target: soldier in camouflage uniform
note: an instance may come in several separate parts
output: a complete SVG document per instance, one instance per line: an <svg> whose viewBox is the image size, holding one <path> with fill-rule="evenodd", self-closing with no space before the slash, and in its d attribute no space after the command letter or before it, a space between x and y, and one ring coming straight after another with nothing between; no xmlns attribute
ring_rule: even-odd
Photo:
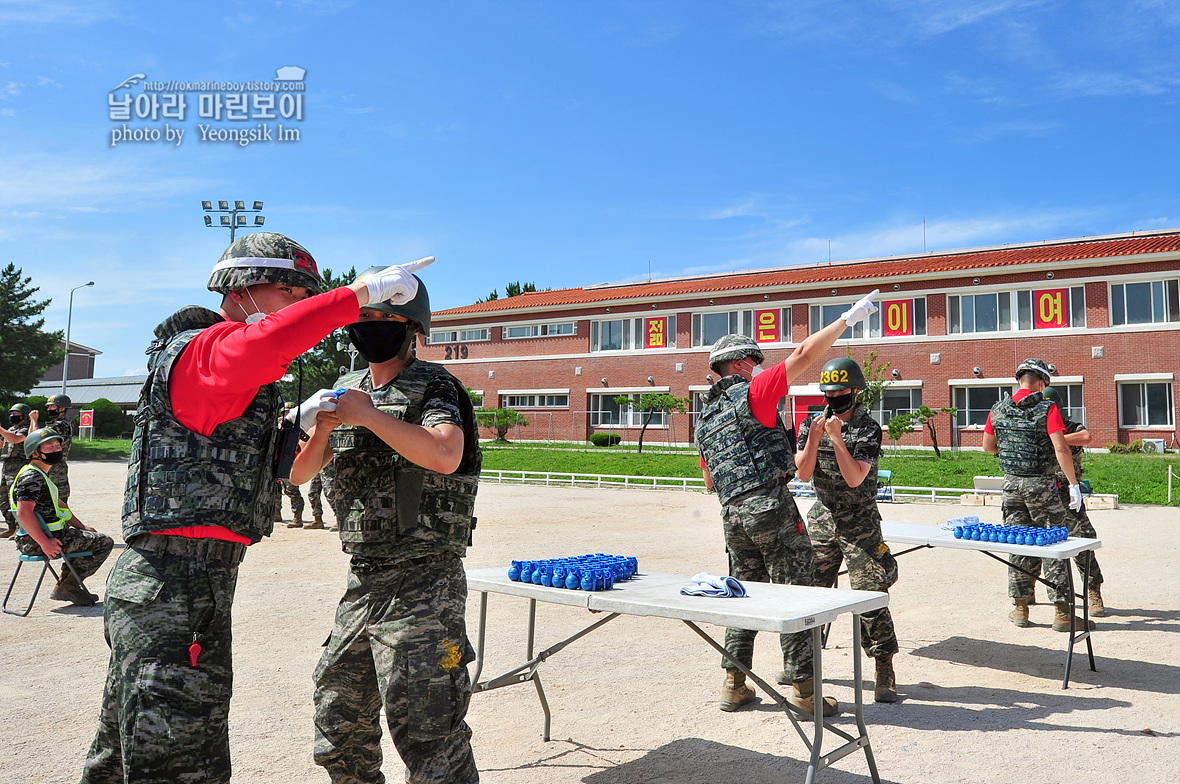
<svg viewBox="0 0 1180 784"><path fill-rule="evenodd" d="M305 506L305 502L298 486L288 480L280 480L282 495L286 495L289 500L293 514L293 521L286 526L289 528L303 528L302 516ZM281 513L281 496L276 496L275 522L280 522L282 518Z"/></svg>
<svg viewBox="0 0 1180 784"><path fill-rule="evenodd" d="M10 407L8 428L0 426L0 436L3 440L0 458L0 495L7 497L13 481L17 473L27 462L22 445L31 427L36 430L37 412L26 404L18 403ZM0 534L0 538L12 537L18 530L17 520L7 505L3 505L3 516L8 529Z"/></svg>
<svg viewBox="0 0 1180 784"><path fill-rule="evenodd" d="M815 552L817 585L834 587L842 560L847 559L851 589L884 592L898 580L898 564L882 537L881 519L876 502L878 484L877 472L882 440L882 428L855 399L866 384L860 365L850 358L835 358L824 365L820 375L820 389L827 395L828 410L801 422L795 459L800 480L813 482L817 499L807 514L807 527ZM899 648L890 611L887 607L861 614L862 644L866 653L876 660L875 702L894 702L898 693L892 661Z"/></svg>
<svg viewBox="0 0 1180 784"><path fill-rule="evenodd" d="M21 530L14 539L20 552L27 555L56 557L60 554L89 551L90 555L69 558L51 595L52 599L84 606L93 606L99 598L88 592L79 581L94 575L113 549L113 539L82 523L60 497L57 488L49 476L52 467L60 463L63 457L60 434L50 428L41 428L30 433L23 444L23 450L29 461L18 473L9 492L8 506L21 523Z"/></svg>
<svg viewBox="0 0 1180 784"><path fill-rule="evenodd" d="M68 461L74 435L74 429L68 415L72 400L66 395L60 394L49 398L46 404L46 415L44 425L52 429L61 436L61 440L63 455L61 462L51 468L48 476L57 486L60 500L63 504L67 504L70 496L70 488L68 472Z"/></svg>
<svg viewBox="0 0 1180 784"><path fill-rule="evenodd" d="M731 575L738 579L786 584L813 585L815 556L787 483L795 473L790 441L777 413L777 404L788 390L791 381L834 344L846 328L865 319L877 309L872 303L873 292L844 313L841 318L804 340L786 360L762 373L763 353L751 339L742 335L728 335L716 341L710 354L710 366L721 378L709 391L698 419L697 434L706 486L719 494ZM815 705L810 636L807 632L779 636L785 677L793 685L788 701L808 714L814 714ZM723 658L722 665L726 672L718 707L730 713L753 700L756 696L730 658ZM752 666L754 631L727 628L725 646L729 657L747 667ZM822 714L834 715L839 708L834 698L823 699Z"/></svg>
<svg viewBox="0 0 1180 784"><path fill-rule="evenodd" d="M1058 391L1049 385L1042 392L1044 398L1056 404L1062 413L1066 429L1065 440L1070 449L1076 478L1080 483L1083 475L1082 456L1085 447L1091 443L1092 437L1084 425L1065 417L1066 408ZM1104 579L1094 551L1088 550L1078 555L1075 560L1080 574L1087 575L1087 596L1090 616L1105 617L1106 611L1100 589ZM1069 488L1067 476L1055 465L1055 476L1061 501L1066 510L1065 519L1070 535L1085 538L1097 538L1097 534L1089 518L1084 502L1076 512L1069 504Z"/></svg>
<svg viewBox="0 0 1180 784"><path fill-rule="evenodd" d="M1017 368L1016 377L1021 389L1014 395L1005 397L993 406L985 426L982 449L998 456L1005 475L1002 500L1004 524L1045 528L1063 525L1066 511L1059 496L1053 465L1054 459L1067 479L1070 504L1075 510L1081 507L1081 493L1074 471L1073 460L1064 437L1064 424L1056 406L1041 394L1051 378L1047 364L1039 359L1027 359ZM1020 628L1029 627L1028 606L1033 596L1034 576L1042 569L1042 558L1011 555L1008 590L1015 607L1008 617ZM1048 588L1048 596L1057 609L1052 628L1058 631L1070 632L1071 598L1068 593L1068 562L1055 559L1044 559L1045 578L1056 587Z"/></svg>
<svg viewBox="0 0 1180 784"><path fill-rule="evenodd" d="M111 654L97 733L85 763L82 784L228 782L231 776L228 717L233 681L231 612L238 571L247 547L272 533L276 480L275 465L279 401L275 384L292 361L332 331L354 321L361 305L373 300L413 297L417 282L405 268L389 268L345 287L314 296L322 284L314 259L304 248L283 235L262 232L242 237L225 251L210 276L208 288L222 295L219 312L188 305L156 327L156 339L149 347L148 378L140 394L123 508L123 531L127 544L108 580L103 622Z"/></svg>
<svg viewBox="0 0 1180 784"><path fill-rule="evenodd" d="M348 388L333 412L322 412L309 442L296 460L293 481L306 481L330 461L335 465L335 506L344 551L352 555L347 589L338 607L334 627L315 673L315 761L326 768L334 784L378 784L383 781L380 712L384 708L392 739L406 767L407 782L467 784L480 778L471 750L471 731L464 720L471 691L466 665L475 658L465 630L467 587L462 562L475 521L472 515L481 461L473 410L463 385L439 365L418 360L410 353L416 333L429 334L430 312L426 288L420 285L416 299L405 305L369 304L349 331L353 343L369 363L368 369L343 376L334 386Z"/></svg>
<svg viewBox="0 0 1180 784"><path fill-rule="evenodd" d="M313 517L313 523L307 527L311 529L325 528L323 517L323 499L327 500L330 507L333 503L333 480L335 467L330 463L311 479L308 491L308 500L312 509Z"/></svg>

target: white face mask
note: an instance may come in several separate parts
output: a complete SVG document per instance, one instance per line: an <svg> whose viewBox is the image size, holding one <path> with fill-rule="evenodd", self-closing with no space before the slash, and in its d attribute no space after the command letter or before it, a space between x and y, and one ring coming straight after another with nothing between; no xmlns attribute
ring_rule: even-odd
<svg viewBox="0 0 1180 784"><path fill-rule="evenodd" d="M246 315L245 323L248 325L256 324L265 318L266 314L262 312L257 305L248 289L244 289L250 299L256 310L256 312ZM245 308L239 304L245 315Z"/></svg>
<svg viewBox="0 0 1180 784"><path fill-rule="evenodd" d="M763 372L763 368L759 365L755 364L752 368L751 373L751 378L755 377Z"/></svg>

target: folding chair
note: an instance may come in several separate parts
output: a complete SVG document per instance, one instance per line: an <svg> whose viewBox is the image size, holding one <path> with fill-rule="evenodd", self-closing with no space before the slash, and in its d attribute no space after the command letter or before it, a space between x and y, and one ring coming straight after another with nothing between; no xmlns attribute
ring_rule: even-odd
<svg viewBox="0 0 1180 784"><path fill-rule="evenodd" d="M894 501L894 491L892 487L892 471L885 469L878 469L878 483L877 500L882 500L892 502Z"/></svg>
<svg viewBox="0 0 1180 784"><path fill-rule="evenodd" d="M60 580L58 573L49 562L58 558L62 558L65 565L73 575L83 591L87 591L81 578L71 562L74 558L91 555L92 551L80 551L71 553L63 553L51 560L44 555L33 555L19 554L18 563L0 609L4 613L24 617L29 614L38 594L47 570L54 575L55 580ZM8 609L7 605L22 567L25 562L42 562L43 566L31 596L23 613ZM35 512L38 522L46 534L52 536L40 513Z"/></svg>

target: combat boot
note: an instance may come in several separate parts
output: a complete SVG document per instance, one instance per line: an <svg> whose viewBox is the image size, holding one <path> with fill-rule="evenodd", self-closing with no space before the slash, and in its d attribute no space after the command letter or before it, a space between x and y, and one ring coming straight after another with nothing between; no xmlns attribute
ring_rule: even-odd
<svg viewBox="0 0 1180 784"><path fill-rule="evenodd" d="M0 538L7 538L12 537L17 533L18 527L14 524L9 523L6 531L0 533Z"/></svg>
<svg viewBox="0 0 1180 784"><path fill-rule="evenodd" d="M874 701L881 703L892 703L896 701L897 697L896 678L892 663L893 654L888 654L876 658L876 670L874 694Z"/></svg>
<svg viewBox="0 0 1180 784"><path fill-rule="evenodd" d="M1020 628L1026 628L1032 625L1029 620L1028 599L1014 599L1015 608L1009 614L1010 619L1014 625Z"/></svg>
<svg viewBox="0 0 1180 784"><path fill-rule="evenodd" d="M1089 615L1093 617L1106 617L1106 610L1099 586L1088 590L1087 594L1089 609Z"/></svg>
<svg viewBox="0 0 1180 784"><path fill-rule="evenodd" d="M320 515L314 515L314 521L306 527L309 529L324 529L325 527L322 516Z"/></svg>
<svg viewBox="0 0 1180 784"><path fill-rule="evenodd" d="M791 694L787 698L789 703L809 715L814 715L814 678L801 682L793 683ZM839 703L832 697L824 697L822 713L825 718L836 715L839 710Z"/></svg>
<svg viewBox="0 0 1180 784"><path fill-rule="evenodd" d="M59 601L66 601L79 606L93 606L98 600L98 596L90 593L80 585L71 572L67 572L59 581L51 594L50 598Z"/></svg>
<svg viewBox="0 0 1180 784"><path fill-rule="evenodd" d="M1055 615L1052 624L1052 630L1062 632L1070 632L1071 607L1069 603L1063 602L1057 602L1055 605ZM1074 615L1075 625L1075 629L1080 631L1085 630L1092 630L1096 627L1094 621L1089 621L1088 626L1084 630L1083 619Z"/></svg>
<svg viewBox="0 0 1180 784"><path fill-rule="evenodd" d="M281 510L281 508L276 508L274 518L274 522L282 522L283 520Z"/></svg>
<svg viewBox="0 0 1180 784"><path fill-rule="evenodd" d="M719 706L722 711L732 712L754 700L756 695L752 689L745 685L745 674L737 670L727 670L725 679L721 692Z"/></svg>
<svg viewBox="0 0 1180 784"><path fill-rule="evenodd" d="M301 513L296 513L292 522L287 524L287 528L302 528L303 524L301 516Z"/></svg>

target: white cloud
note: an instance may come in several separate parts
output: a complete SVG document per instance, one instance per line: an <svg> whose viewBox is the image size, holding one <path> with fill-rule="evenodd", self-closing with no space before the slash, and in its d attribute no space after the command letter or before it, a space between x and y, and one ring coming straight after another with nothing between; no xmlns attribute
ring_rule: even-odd
<svg viewBox="0 0 1180 784"><path fill-rule="evenodd" d="M0 88L0 99L5 99L19 95L21 92L22 84L11 81L4 86Z"/></svg>
<svg viewBox="0 0 1180 784"><path fill-rule="evenodd" d="M140 367L124 370L123 376L127 377L131 376L146 375L148 372L147 366L142 366L144 367Z"/></svg>
<svg viewBox="0 0 1180 784"><path fill-rule="evenodd" d="M67 24L86 25L117 15L111 4L102 0L0 0L0 24L22 23L31 24Z"/></svg>
<svg viewBox="0 0 1180 784"><path fill-rule="evenodd" d="M0 208L49 209L55 212L66 210L102 210L116 198L124 199L119 209L126 209L128 199L156 200L189 193L212 184L208 178L191 175L177 175L127 161L104 163L72 159L57 155L18 155L0 154Z"/></svg>

